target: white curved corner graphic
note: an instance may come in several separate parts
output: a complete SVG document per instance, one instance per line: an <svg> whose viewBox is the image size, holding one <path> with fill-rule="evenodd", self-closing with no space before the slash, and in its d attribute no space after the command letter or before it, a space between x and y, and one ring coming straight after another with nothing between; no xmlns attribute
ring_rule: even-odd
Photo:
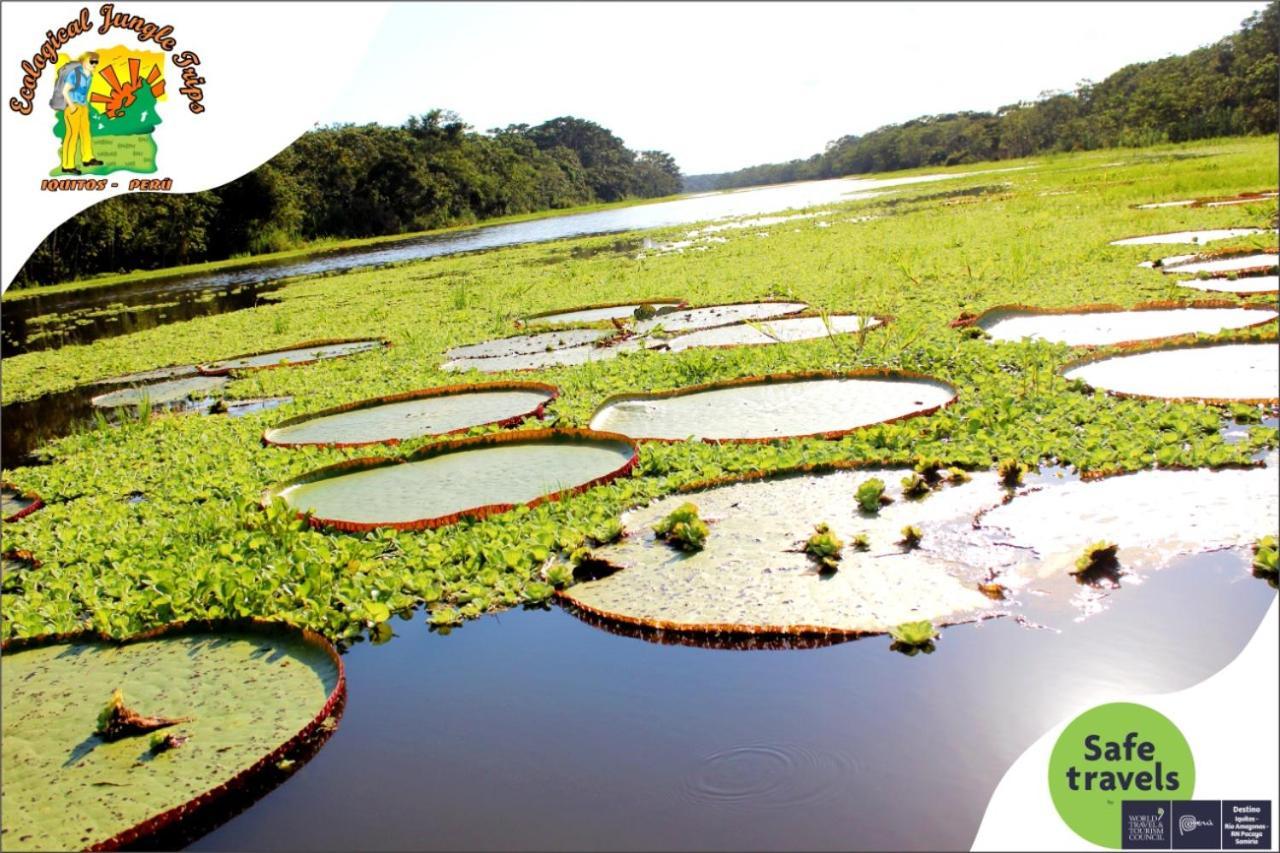
<svg viewBox="0 0 1280 853"><path fill-rule="evenodd" d="M1061 731L1081 712L1105 702L1133 702L1150 706L1177 724L1192 748L1196 766L1195 799L1268 799L1273 803L1272 820L1280 793L1274 761L1280 750L1280 736L1273 724L1280 712L1280 619L1277 601L1273 601L1256 632L1236 659L1209 678L1187 689L1162 695L1119 694L1068 710L1062 722L1046 733L1015 761L997 786L971 849L987 851L1102 850L1074 833L1059 817L1050 796L1047 775L1051 751Z"/></svg>
<svg viewBox="0 0 1280 853"><path fill-rule="evenodd" d="M131 3L117 10L172 28L173 45L164 64L165 94L157 109L162 122L154 130L157 172L148 176L120 170L109 175L106 189L50 191L40 185L58 163L58 139L53 132L56 113L49 104L57 71L45 66L36 79L28 115L11 108L11 98L21 104L28 70L48 36L85 13L94 28L67 41L60 53L72 55L121 45L139 51L162 51L156 40L139 41L137 32L116 28L100 34L102 3L5 3L0 10L0 60L3 110L0 176L4 186L1 282L6 289L36 247L58 224L103 199L131 192L127 182L134 178L172 178L172 192L193 192L215 188L261 165L326 115L326 107L346 90L387 10L386 3ZM200 61L186 66L198 73L202 113L191 112L192 95L181 93L183 70L174 61L189 50Z"/></svg>

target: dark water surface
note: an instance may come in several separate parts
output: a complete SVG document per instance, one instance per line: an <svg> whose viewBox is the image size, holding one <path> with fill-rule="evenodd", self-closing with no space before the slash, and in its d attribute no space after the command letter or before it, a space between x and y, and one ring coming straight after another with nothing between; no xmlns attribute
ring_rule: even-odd
<svg viewBox="0 0 1280 853"><path fill-rule="evenodd" d="M251 307L275 286L262 286L286 277L341 271L450 254L589 235L657 228L718 218L763 213L844 201L881 188L965 177L967 172L882 180L833 179L689 196L670 201L441 233L348 250L331 251L273 262L251 262L239 267L94 288L4 302L0 327L0 351L5 356L139 331L161 324ZM33 341L34 318L50 314L69 315L67 319L39 327L55 333ZM93 317L116 303L123 303L129 311L111 310ZM144 307L177 302L148 312Z"/></svg>
<svg viewBox="0 0 1280 853"><path fill-rule="evenodd" d="M259 803L194 844L192 849L960 849L971 845L993 789L1007 768L1036 738L1066 716L1127 691L1156 693L1186 688L1228 664L1248 641L1277 593L1249 574L1243 550L1190 557L1101 595L1105 610L1084 620L1070 598L1088 590L1066 577L1047 582L1014 611L1048 628L1025 627L1010 617L945 629L934 654L909 657L890 651L888 638L875 637L818 648L741 651L672 645L595 628L564 610L514 611L481 619L445 636L428 632L421 616L394 623L398 636L385 645L358 644L346 656L350 696L340 729L314 760Z"/></svg>

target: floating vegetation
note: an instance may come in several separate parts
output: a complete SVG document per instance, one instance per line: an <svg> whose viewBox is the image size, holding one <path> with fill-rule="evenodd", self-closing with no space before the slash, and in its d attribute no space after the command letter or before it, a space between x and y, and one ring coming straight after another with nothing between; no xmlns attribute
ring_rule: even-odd
<svg viewBox="0 0 1280 853"><path fill-rule="evenodd" d="M1082 555L1077 558L1071 573L1077 575L1084 575L1092 573L1118 569L1117 553L1119 547L1116 543L1104 540L1096 542L1086 547Z"/></svg>
<svg viewBox="0 0 1280 853"><path fill-rule="evenodd" d="M917 472L914 472L901 479L903 497L914 500L922 498L930 493L931 487L928 481Z"/></svg>
<svg viewBox="0 0 1280 853"><path fill-rule="evenodd" d="M263 443L291 447L310 445L349 447L380 443L392 443L425 436L451 434L484 425L515 426L527 418L542 416L546 407L559 393L554 386L537 383L490 383L431 388L359 401L286 420L264 432Z"/></svg>
<svg viewBox="0 0 1280 853"><path fill-rule="evenodd" d="M837 436L866 425L889 422L933 412L954 400L955 392L949 385L927 377L889 371L871 371L843 374L802 374L749 378L648 394L625 395L607 400L591 419L591 428L616 432L638 439L677 441L689 438L723 441L749 441L800 436Z"/></svg>
<svg viewBox="0 0 1280 853"><path fill-rule="evenodd" d="M1109 244L1118 246L1131 245L1172 244L1184 243L1199 244L1261 233L1262 229L1250 227L1214 229L1186 231L1131 237L1113 241Z"/></svg>
<svg viewBox="0 0 1280 853"><path fill-rule="evenodd" d="M1087 482L1071 482L1024 494L981 515L980 528L1005 535L1007 543L1031 550L1035 556L1034 571L1045 577L1072 570L1088 542L1124 543L1113 555L1129 569L1158 569L1177 556L1252 544L1259 530L1273 529L1280 511L1280 487L1272 454L1269 467L1235 470L1144 471Z"/></svg>
<svg viewBox="0 0 1280 853"><path fill-rule="evenodd" d="M1255 575L1267 578L1274 584L1276 580L1280 561L1276 535L1267 535L1253 545L1254 556L1251 564Z"/></svg>
<svg viewBox="0 0 1280 853"><path fill-rule="evenodd" d="M233 371L264 369L282 366L297 366L320 360L349 356L385 347L388 343L381 340L318 340L298 344L288 348L248 354L198 365L199 372L206 376L223 376Z"/></svg>
<svg viewBox="0 0 1280 853"><path fill-rule="evenodd" d="M805 543L804 552L816 561L824 571L831 572L836 570L840 561L844 543L833 534L829 526L825 522L817 525L813 533ZM867 541L863 533L863 542ZM860 550L867 550L868 547Z"/></svg>
<svg viewBox="0 0 1280 853"><path fill-rule="evenodd" d="M1275 342L1215 344L1161 348L1132 354L1110 355L1069 365L1062 373L1067 379L1081 381L1092 387L1122 395L1181 400L1197 400L1215 402L1269 402L1280 398L1280 349Z"/></svg>
<svg viewBox="0 0 1280 853"><path fill-rule="evenodd" d="M1258 294L1275 293L1280 290L1280 275L1263 275L1239 276L1233 275L1182 280L1177 283L1182 286L1203 291L1230 293L1243 296Z"/></svg>
<svg viewBox="0 0 1280 853"><path fill-rule="evenodd" d="M574 323L588 323L614 320L647 319L682 308L686 303L681 299L655 299L637 302L600 304L530 315L525 320L527 325Z"/></svg>
<svg viewBox="0 0 1280 853"><path fill-rule="evenodd" d="M910 654L920 651L931 654L934 646L933 641L938 635L936 628L928 619L911 622L907 622L893 627L889 632L893 642L891 646L895 651L903 651Z"/></svg>
<svg viewBox="0 0 1280 853"><path fill-rule="evenodd" d="M991 309L972 322L998 341L1017 341L1028 338L1078 346L1100 346L1172 337L1193 333L1212 333L1271 323L1280 315L1274 308L1259 306L1235 306L1231 303L1198 303L1188 306L1156 302L1127 310L1114 306L1099 306L1070 309L1043 309L1016 307Z"/></svg>
<svg viewBox="0 0 1280 853"><path fill-rule="evenodd" d="M268 489L264 502L278 497L297 512L307 514L314 525L356 532L378 528L423 529L455 523L463 518L477 519L573 494L628 473L636 462L636 446L623 436L582 430L538 430L485 435L429 445L405 457L346 460Z"/></svg>
<svg viewBox="0 0 1280 853"><path fill-rule="evenodd" d="M661 342L660 347L674 352L703 347L753 346L805 340L845 334L864 333L882 324L879 318L854 315L827 315L816 317L802 317L751 323L743 323L702 330L677 336Z"/></svg>
<svg viewBox="0 0 1280 853"><path fill-rule="evenodd" d="M635 322L635 330L639 333L649 333L659 328L668 333L673 333L722 326L750 321L758 321L801 312L808 308L807 304L800 302L749 302L706 306L682 310L656 316L651 319Z"/></svg>
<svg viewBox="0 0 1280 853"><path fill-rule="evenodd" d="M596 549L593 556L618 568L602 579L580 582L558 595L582 610L615 621L674 631L783 634L849 635L886 632L900 623L928 619L947 625L991 608L992 602L975 587L989 572L968 567L973 554L990 555L1002 551L996 540L973 530L972 519L979 510L999 503L1002 493L992 475L940 492L924 504L894 503L868 519L848 497L866 475L853 470L817 475L797 475L720 485L696 492L701 514L716 519L716 531L703 550L675 560L651 528L689 497L674 495L623 515L628 534L615 544ZM896 546L883 553L840 548L840 540L857 532L864 542L892 542L907 521L924 531L921 546L907 553ZM813 572L813 560L829 568L839 554L840 572ZM894 482L910 471L878 471L879 476ZM825 526L814 530L803 519L826 518Z"/></svg>
<svg viewBox="0 0 1280 853"><path fill-rule="evenodd" d="M5 523L15 522L38 510L43 506L43 502L39 495L30 491L24 491L9 482L0 483L0 519Z"/></svg>
<svg viewBox="0 0 1280 853"><path fill-rule="evenodd" d="M176 625L116 642L88 633L6 642L0 664L3 674L4 739L3 762L4 795L3 828L6 848L63 850L108 849L149 843L180 848L171 834L184 827L216 825L234 799L263 791L283 777L274 770L279 760L301 761L314 753L334 729L346 694L342 663L331 645L316 634L266 623ZM122 692L138 707L173 715L171 719L145 718L125 705ZM145 735L161 725L171 727L156 744ZM107 696L112 696L95 734L95 717Z"/></svg>
<svg viewBox="0 0 1280 853"><path fill-rule="evenodd" d="M998 462L997 471L1001 484L1007 488L1014 488L1022 484L1024 475L1030 469L1017 459L1005 459Z"/></svg>
<svg viewBox="0 0 1280 853"><path fill-rule="evenodd" d="M907 525L901 528L901 537L897 542L909 551L919 547L924 535L920 527L913 525Z"/></svg>
<svg viewBox="0 0 1280 853"><path fill-rule="evenodd" d="M91 398L91 404L98 408L117 408L150 404L151 407L165 406L204 396L222 388L230 382L230 378L223 376L195 376L123 389L98 395Z"/></svg>
<svg viewBox="0 0 1280 853"><path fill-rule="evenodd" d="M710 529L699 516L697 506L689 501L682 504L655 525L653 531L658 538L681 550L692 552L703 550Z"/></svg>
<svg viewBox="0 0 1280 853"><path fill-rule="evenodd" d="M870 514L878 513L882 505L892 504L892 498L885 495L885 483L880 479L874 477L861 482L858 486L855 494L855 498L862 512Z"/></svg>

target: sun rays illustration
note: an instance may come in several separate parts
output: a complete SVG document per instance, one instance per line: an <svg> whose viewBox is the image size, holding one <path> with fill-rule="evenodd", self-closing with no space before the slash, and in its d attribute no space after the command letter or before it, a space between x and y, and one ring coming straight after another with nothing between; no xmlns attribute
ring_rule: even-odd
<svg viewBox="0 0 1280 853"><path fill-rule="evenodd" d="M122 84L113 65L108 64L99 72L110 88L108 93L93 92L90 101L101 106L105 114L110 118L118 118L123 117L127 108L135 102L138 91L147 85L154 97L158 99L164 94L165 83L159 64L153 64L145 79L140 77L141 59L131 56L127 61L128 67L128 80Z"/></svg>

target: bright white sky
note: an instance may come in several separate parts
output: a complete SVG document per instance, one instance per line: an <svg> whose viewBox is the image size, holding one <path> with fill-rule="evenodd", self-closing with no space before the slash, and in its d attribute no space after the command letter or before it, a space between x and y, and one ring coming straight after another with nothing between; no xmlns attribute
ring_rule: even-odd
<svg viewBox="0 0 1280 853"><path fill-rule="evenodd" d="M1082 79L1100 80L1124 65L1194 50L1234 31L1263 2L923 3L522 3L393 4L350 89L335 102L328 121L399 123L434 106L454 110L478 130L575 114L611 129L633 150L660 149L673 154L685 174L723 171L812 155L833 139L926 114L966 110L990 110L1055 89L1069 89Z"/></svg>

